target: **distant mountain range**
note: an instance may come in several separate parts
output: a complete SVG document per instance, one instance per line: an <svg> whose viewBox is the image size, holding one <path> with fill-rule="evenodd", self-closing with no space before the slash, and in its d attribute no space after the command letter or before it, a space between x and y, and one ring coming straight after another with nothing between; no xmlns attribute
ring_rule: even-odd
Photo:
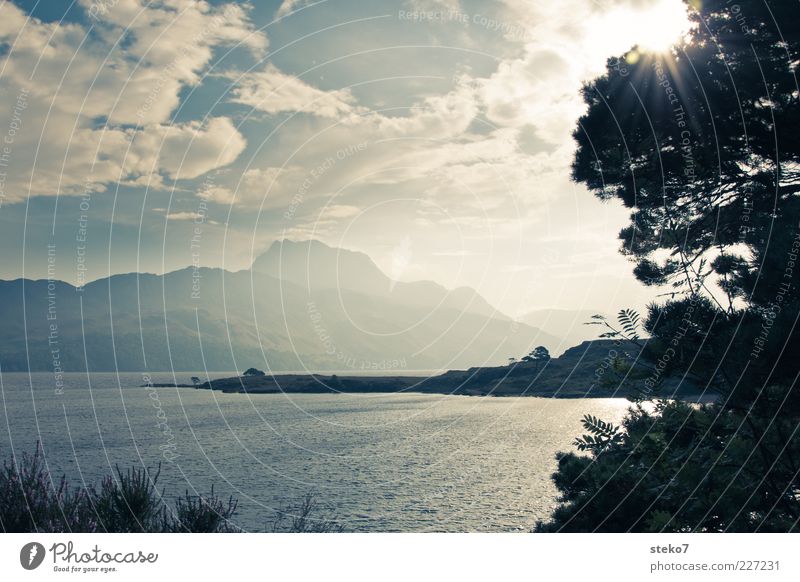
<svg viewBox="0 0 800 582"><path fill-rule="evenodd" d="M510 356L520 357L539 344L555 350L562 342L559 338L527 324L515 322L489 305L479 294L470 288L447 289L433 282L393 282L363 253L329 247L318 241L291 242L279 240L254 261L251 269L233 272L215 268L188 268L161 275L135 273L112 276L89 283L81 290L61 281L27 280L0 281L0 363L3 371L86 371L241 370L253 366L274 371L395 370L444 369L505 363Z"/></svg>

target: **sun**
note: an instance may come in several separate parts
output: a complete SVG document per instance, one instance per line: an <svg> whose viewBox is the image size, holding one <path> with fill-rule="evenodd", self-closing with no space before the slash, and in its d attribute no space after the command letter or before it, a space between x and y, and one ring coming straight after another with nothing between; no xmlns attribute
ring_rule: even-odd
<svg viewBox="0 0 800 582"><path fill-rule="evenodd" d="M617 8L608 12L596 28L592 36L596 46L608 54L619 54L637 45L642 52L663 53L683 38L691 28L686 5L682 0L659 0L643 8Z"/></svg>
<svg viewBox="0 0 800 582"><path fill-rule="evenodd" d="M636 29L636 43L642 50L658 53L667 51L687 33L690 27L686 6L682 1L662 0L651 8L645 10L633 12L631 25Z"/></svg>

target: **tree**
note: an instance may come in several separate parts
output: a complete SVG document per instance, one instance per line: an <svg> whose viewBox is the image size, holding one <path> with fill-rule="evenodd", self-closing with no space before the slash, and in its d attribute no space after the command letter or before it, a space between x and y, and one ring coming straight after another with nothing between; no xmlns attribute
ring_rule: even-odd
<svg viewBox="0 0 800 582"><path fill-rule="evenodd" d="M789 3L740 2L734 7L724 0L707 0L690 13L696 26L691 38L666 55L650 55L634 49L624 56L625 68L610 60L606 75L582 89L588 109L574 135L578 145L572 176L602 199L617 199L631 209L630 222L620 233L622 252L635 262L634 275L647 285L665 286L672 303L650 306L646 328L657 340L679 330L675 323L691 312L690 324L698 328L681 340L681 365L699 357L694 373L705 373L705 380L745 406L756 396L751 388L777 363L772 382L792 382L794 370L786 356L799 349L798 336L779 324L786 333L770 333L761 349L777 359L749 357L762 325L771 319L778 301L782 321L793 321L800 311L797 290L799 268L784 272L796 247L800 217L800 140L796 130L800 121L796 74L800 25Z"/></svg>
<svg viewBox="0 0 800 582"><path fill-rule="evenodd" d="M264 372L255 368L248 368L245 372L244 370L243 376L265 376Z"/></svg>
<svg viewBox="0 0 800 582"><path fill-rule="evenodd" d="M652 413L639 405L628 412L620 431L611 436L609 425L583 419L589 433L575 444L590 455L560 454L558 472L553 476L562 501L550 521L536 526L541 531L795 531L800 517L800 435L800 397L795 387L800 337L796 330L800 306L798 288L800 241L800 115L796 76L800 46L800 24L789 3L706 0L689 11L696 26L688 39L665 55L650 55L633 49L620 60L610 60L605 75L582 90L588 108L574 135L578 145L572 175L602 199L617 199L631 209L630 222L620 233L622 252L635 263L634 275L645 284L664 288L663 301L650 305L643 326L649 335L641 355L653 366L649 381L655 387L665 375L678 374L719 395L717 402L697 408L681 403L658 401Z"/></svg>
<svg viewBox="0 0 800 582"><path fill-rule="evenodd" d="M538 346L528 354L524 356L519 360L526 365L525 369L529 374L532 366L537 373L543 369L543 368L551 358L550 354L546 347L542 346Z"/></svg>
<svg viewBox="0 0 800 582"><path fill-rule="evenodd" d="M579 449L590 452L589 456L572 453L560 453L554 481L561 494L560 503L549 521L537 523L536 532L625 532L629 531L666 532L785 532L798 530L798 503L792 493L792 473L765 465L758 450L758 439L764 437L768 449L778 450L788 444L795 458L800 452L798 440L785 440L791 425L790 419L780 419L765 432L755 431L735 412L711 405L697 406L674 401L659 403L652 413L638 405L624 419L622 430L610 425L600 426L598 419L584 419L584 425L589 434L576 441Z"/></svg>
<svg viewBox="0 0 800 582"><path fill-rule="evenodd" d="M549 351L546 347L542 346L538 346L528 354L520 359L521 361L531 363L535 363L541 365L539 366L546 364L551 358Z"/></svg>

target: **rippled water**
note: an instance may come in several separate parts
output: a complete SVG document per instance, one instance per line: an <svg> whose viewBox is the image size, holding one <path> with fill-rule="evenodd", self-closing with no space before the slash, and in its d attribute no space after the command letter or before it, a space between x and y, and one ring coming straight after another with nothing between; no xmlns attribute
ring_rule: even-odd
<svg viewBox="0 0 800 582"><path fill-rule="evenodd" d="M274 509L314 491L320 505L352 531L528 531L538 519L545 518L554 505L555 490L549 478L555 467L555 451L569 449L574 436L580 433L580 417L588 412L609 420L620 419L628 403L623 400L560 400L529 398L490 398L411 394L375 395L238 395L182 388L145 389L140 374L67 374L63 394L56 394L52 374L1 374L4 417L0 417L0 452L5 459L13 451L32 451L39 438L52 471L66 472L74 482L95 482L115 465L152 467L163 459L161 446L172 444L177 457L171 462L163 462L160 483L171 498L186 491L208 492L213 483L218 493L239 498L237 524L249 530L262 530L274 517ZM153 382L174 382L173 376L153 374ZM182 373L177 382L189 381Z"/></svg>

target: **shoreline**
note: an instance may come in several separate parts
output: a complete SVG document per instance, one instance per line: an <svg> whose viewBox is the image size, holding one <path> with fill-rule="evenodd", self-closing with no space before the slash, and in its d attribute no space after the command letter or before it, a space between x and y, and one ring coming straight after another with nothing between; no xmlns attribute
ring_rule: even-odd
<svg viewBox="0 0 800 582"><path fill-rule="evenodd" d="M635 390L624 384L611 387L586 386L579 382L567 386L542 382L538 375L528 373L522 376L510 376L505 368L490 369L504 374L492 381L484 378L487 369L464 371L453 371L429 378L402 376L345 376L313 374L281 374L258 376L235 376L210 380L199 384L165 383L145 384L141 387L158 388L191 388L201 390L212 390L232 394L431 394L463 396L510 397L532 397L562 399L588 399L626 398ZM691 386L664 390L661 398L681 400L700 403L713 401L717 395L702 392Z"/></svg>
<svg viewBox="0 0 800 582"><path fill-rule="evenodd" d="M565 399L578 398L626 398L634 393L646 394L653 398L678 399L696 402L713 400L717 397L690 382L675 378L665 378L656 394L652 389L645 390L643 367L637 361L638 351L633 351L634 346L621 342L600 339L583 343L567 350L559 357L540 360L517 361L501 366L478 366L463 370L432 371L427 376L376 374L372 375L324 373L264 373L254 369L250 375L235 374L194 384L186 384L166 382L151 387L188 387L221 391L225 393L390 393L416 392L426 394L444 394L478 396L528 396ZM630 367L624 374L615 373L615 363L618 359Z"/></svg>

